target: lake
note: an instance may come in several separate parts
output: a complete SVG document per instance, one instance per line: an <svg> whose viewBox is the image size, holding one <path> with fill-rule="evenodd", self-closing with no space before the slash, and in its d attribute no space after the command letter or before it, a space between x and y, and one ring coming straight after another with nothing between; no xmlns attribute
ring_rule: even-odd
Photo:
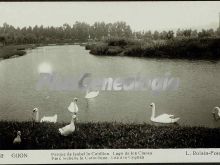
<svg viewBox="0 0 220 165"><path fill-rule="evenodd" d="M0 120L11 120L22 121L31 120L32 116L32 111L35 106L39 108L40 117L49 115L58 114L58 122L70 122L71 115L67 108L74 97L78 98L78 105L79 109L78 122L107 121L114 121L128 123L150 123L151 112L150 103L153 102L156 104L156 115L164 113L172 114L181 118L178 123L181 125L219 127L220 122L214 121L213 117L211 113L213 108L220 105L220 62L213 63L206 61L168 60L147 59L127 57L112 57L102 56L102 57L91 55L83 47L76 45L65 45L63 46L50 46L40 47L27 51L27 55L17 58L0 61ZM37 90L36 85L40 78L39 67L42 63L50 65L52 71L61 77L68 78L82 75L85 73L90 73L94 76L101 77L126 77L140 75L147 77L161 77L169 72L171 76L179 78L179 86L177 90L168 90L156 92L151 90L141 91L100 91L99 97L89 100L85 100L85 91L73 90L56 91L47 89Z"/></svg>

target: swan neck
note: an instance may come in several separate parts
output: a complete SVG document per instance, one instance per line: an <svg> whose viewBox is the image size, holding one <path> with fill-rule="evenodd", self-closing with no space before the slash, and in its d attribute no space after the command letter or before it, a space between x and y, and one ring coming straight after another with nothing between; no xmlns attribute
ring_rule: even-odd
<svg viewBox="0 0 220 165"><path fill-rule="evenodd" d="M39 120L39 112L37 110L36 114L36 118L35 119L37 123Z"/></svg>
<svg viewBox="0 0 220 165"><path fill-rule="evenodd" d="M151 118L155 118L155 105L153 105L152 108L152 113Z"/></svg>
<svg viewBox="0 0 220 165"><path fill-rule="evenodd" d="M71 119L71 124L74 125L74 118Z"/></svg>

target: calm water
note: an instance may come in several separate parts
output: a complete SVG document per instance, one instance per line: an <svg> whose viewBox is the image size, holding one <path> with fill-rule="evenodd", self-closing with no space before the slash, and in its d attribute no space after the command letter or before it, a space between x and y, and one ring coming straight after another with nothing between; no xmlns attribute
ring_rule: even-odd
<svg viewBox="0 0 220 165"><path fill-rule="evenodd" d="M58 114L58 121L70 121L70 114L67 108L74 97L78 97L79 117L79 121L110 121L150 123L151 110L149 106L150 102L155 102L156 106L156 114L167 113L180 117L179 124L184 125L201 125L211 127L216 127L220 126L220 122L214 121L211 112L214 106L220 106L220 63L215 63L199 61L167 60L144 59L124 57L99 57L91 55L81 46L55 46L41 47L33 50L29 50L27 55L19 58L0 61L0 120L16 120L21 121L26 120L30 120L32 116L32 109L39 106L40 112L40 116ZM36 84L39 79L38 66L45 62L49 63L53 69L59 76L68 77L78 76L90 72L93 76L108 77L120 77L133 76L139 74L146 77L151 77L164 76L165 72L170 72L172 76L179 77L181 83L177 91L165 91L157 93L150 91L101 91L99 96L89 101L84 99L85 91L52 91L48 90L36 91Z"/></svg>

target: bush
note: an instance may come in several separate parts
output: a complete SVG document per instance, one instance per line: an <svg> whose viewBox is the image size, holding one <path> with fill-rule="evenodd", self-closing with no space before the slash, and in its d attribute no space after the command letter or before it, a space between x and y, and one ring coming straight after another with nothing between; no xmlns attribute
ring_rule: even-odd
<svg viewBox="0 0 220 165"><path fill-rule="evenodd" d="M85 44L85 49L88 50L90 50L94 48L95 46L95 44L87 44L86 46Z"/></svg>
<svg viewBox="0 0 220 165"><path fill-rule="evenodd" d="M103 44L99 45L96 45L93 47L92 48L90 51L91 54L100 55L108 55L106 53L108 49L108 46Z"/></svg>
<svg viewBox="0 0 220 165"><path fill-rule="evenodd" d="M123 50L121 47L117 46L111 46L113 47L109 47L106 53L106 54L111 55L116 55L120 54Z"/></svg>

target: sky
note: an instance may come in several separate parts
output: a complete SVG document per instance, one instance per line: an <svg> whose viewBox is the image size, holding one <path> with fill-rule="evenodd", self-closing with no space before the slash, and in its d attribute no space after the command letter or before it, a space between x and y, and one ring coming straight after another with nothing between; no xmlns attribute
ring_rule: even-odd
<svg viewBox="0 0 220 165"><path fill-rule="evenodd" d="M160 31L165 30L175 30L179 28L184 29L189 28L201 30L203 28L212 28L217 29L219 22L220 2L216 1L209 2L211 1L201 2L203 1L185 2L146 2L141 1L139 2L126 2L0 2L0 26L5 22L16 27L33 26L37 25L50 26L61 26L65 23L72 25L76 21L85 22L91 24L98 21L103 21L107 23L112 23L118 21L125 21L134 31L145 30L156 30Z"/></svg>

